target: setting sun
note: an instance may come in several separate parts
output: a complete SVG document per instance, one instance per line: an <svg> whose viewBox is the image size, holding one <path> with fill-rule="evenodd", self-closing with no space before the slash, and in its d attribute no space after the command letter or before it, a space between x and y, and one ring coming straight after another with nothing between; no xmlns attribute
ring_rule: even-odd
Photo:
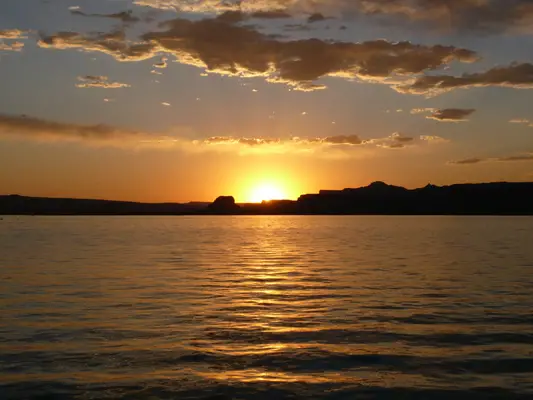
<svg viewBox="0 0 533 400"><path fill-rule="evenodd" d="M249 196L251 202L258 203L264 201L276 200L287 199L287 194L281 188L275 185L271 184L262 184L252 188L250 194L250 198Z"/></svg>

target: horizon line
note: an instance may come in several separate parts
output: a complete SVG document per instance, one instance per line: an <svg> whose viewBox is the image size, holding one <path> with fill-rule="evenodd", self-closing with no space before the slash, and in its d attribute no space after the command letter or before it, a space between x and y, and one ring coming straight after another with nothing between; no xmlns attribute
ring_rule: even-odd
<svg viewBox="0 0 533 400"><path fill-rule="evenodd" d="M301 193L297 199L277 199L263 200L258 202L242 201L235 201L235 204L258 204L276 202L290 201L297 202L302 196L311 195L317 195L323 192L340 192L346 190L355 190L369 187L378 184L410 190L419 190L430 186L443 188L460 185L479 185L502 184L518 184L522 183L527 184L533 184L533 181L501 181L479 182L464 182L445 185L438 185L429 183L424 186L410 188L387 183L384 181L374 181L365 186L353 187L347 187L340 189L320 189L315 193ZM209 201L193 200L183 202L173 201L162 201L158 202L127 200L121 200L93 197L44 196L34 195L28 195L16 193L10 193L6 194L0 194L0 197L15 197L34 198L64 200L97 201L122 203L145 204L161 205L166 204L186 205L189 204L208 204L213 203L218 197L236 197L232 195L217 195L214 199Z"/></svg>

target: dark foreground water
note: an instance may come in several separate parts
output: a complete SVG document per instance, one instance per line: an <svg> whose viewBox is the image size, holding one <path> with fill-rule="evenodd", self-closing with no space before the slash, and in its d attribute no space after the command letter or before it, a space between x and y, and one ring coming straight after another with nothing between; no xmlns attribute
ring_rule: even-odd
<svg viewBox="0 0 533 400"><path fill-rule="evenodd" d="M8 399L284 399L348 399L397 398L444 399L533 398L533 218L437 217L125 217L5 217L0 223L0 399Z"/></svg>

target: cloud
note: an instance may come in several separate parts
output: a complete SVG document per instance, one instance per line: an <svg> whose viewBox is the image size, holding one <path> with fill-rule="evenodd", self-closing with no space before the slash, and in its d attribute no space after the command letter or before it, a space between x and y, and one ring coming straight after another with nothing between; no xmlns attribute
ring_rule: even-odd
<svg viewBox="0 0 533 400"><path fill-rule="evenodd" d="M323 14L319 13L314 13L310 15L307 20L308 23L313 23L323 21L327 19Z"/></svg>
<svg viewBox="0 0 533 400"><path fill-rule="evenodd" d="M533 9L531 0L403 0L357 0L353 2L363 14L391 17L396 17L396 19L389 19L390 22L401 22L402 18L406 22L426 22L450 30L470 31L485 34L506 31L523 31L528 29L533 18Z"/></svg>
<svg viewBox="0 0 533 400"><path fill-rule="evenodd" d="M360 145L365 142L357 135L337 135L339 136L319 137L310 138L298 137L292 137L291 141L294 143L298 143L318 145L320 144L329 145L344 145L351 146Z"/></svg>
<svg viewBox="0 0 533 400"><path fill-rule="evenodd" d="M18 52L22 50L24 47L24 43L16 41L17 42L9 43L4 43L0 41L0 51L14 51Z"/></svg>
<svg viewBox="0 0 533 400"><path fill-rule="evenodd" d="M113 82L109 81L109 78L105 76L95 76L87 75L89 76L78 77L78 79L81 83L76 84L76 87L81 88L98 88L113 89L130 87L130 85L125 83Z"/></svg>
<svg viewBox="0 0 533 400"><path fill-rule="evenodd" d="M457 122L468 121L467 117L474 113L477 110L473 109L461 109L451 108L449 109L441 109L434 111L431 115L426 117L426 118L435 120L443 122Z"/></svg>
<svg viewBox="0 0 533 400"><path fill-rule="evenodd" d="M282 41L261 33L249 26L240 26L217 19L207 19L196 21L178 18L161 24L164 31L147 33L142 36L143 40L159 50L172 54L182 63L201 67L217 73L248 77L263 76L271 82L287 83L300 90L316 90L324 87L315 83L318 79L328 76L335 76L349 79L384 80L394 75L411 76L430 70L435 70L454 61L473 62L478 58L475 52L451 46L423 46L405 42L394 43L383 40L370 41L361 43L328 42L317 39Z"/></svg>
<svg viewBox="0 0 533 400"><path fill-rule="evenodd" d="M460 160L454 161L450 161L449 164L460 165L466 165L477 164L486 161L486 159L478 158L469 158L467 159Z"/></svg>
<svg viewBox="0 0 533 400"><path fill-rule="evenodd" d="M395 132L391 136L384 138L372 139L363 141L363 144L372 144L378 147L393 149L400 149L405 147L408 145L414 144L415 140L413 137L403 136L402 134Z"/></svg>
<svg viewBox="0 0 533 400"><path fill-rule="evenodd" d="M129 42L123 32L117 31L106 34L100 33L86 36L71 32L62 32L41 38L38 45L44 48L69 49L106 53L121 61L141 61L162 53L173 54L180 63L206 69L215 73L245 77L263 77L269 81L288 84L299 90L314 90L323 89L324 85L315 83L318 79L328 76L386 83L389 78L411 78L426 71L436 70L455 61L470 63L479 59L475 52L461 48L437 45L431 46L416 45L409 42L391 42L380 40L357 43L333 42L314 39L287 41L261 33L251 26L235 25L233 20L228 21L220 17L195 21L179 18L159 24L162 31L148 32L141 36L142 42Z"/></svg>
<svg viewBox="0 0 533 400"><path fill-rule="evenodd" d="M533 64L527 63L514 63L508 66L493 68L485 72L480 73L464 74L458 77L446 75L429 75L418 77L411 84L397 86L396 90L402 93L416 94L435 95L450 91L459 88L484 87L506 87L520 89L533 89Z"/></svg>
<svg viewBox="0 0 533 400"><path fill-rule="evenodd" d="M135 131L121 129L103 124L91 125L86 125L56 122L24 115L12 115L0 114L0 135L18 137L25 137L37 139L50 140L84 141L105 142L130 142L133 140L140 140L144 138L143 134Z"/></svg>
<svg viewBox="0 0 533 400"><path fill-rule="evenodd" d="M25 39L27 38L26 33L28 32L16 29L11 29L9 30L0 30L0 39Z"/></svg>
<svg viewBox="0 0 533 400"><path fill-rule="evenodd" d="M504 162L526 161L533 161L533 153L528 153L530 154L525 154L513 156L502 157L497 159L497 161Z"/></svg>
<svg viewBox="0 0 533 400"><path fill-rule="evenodd" d="M482 163L487 162L516 162L533 161L533 153L524 153L522 154L491 158L471 158L462 160L454 161L449 162L449 164L460 165L465 165Z"/></svg>
<svg viewBox="0 0 533 400"><path fill-rule="evenodd" d="M527 119L511 119L510 121L509 119L509 123L518 124L528 124L531 122Z"/></svg>
<svg viewBox="0 0 533 400"><path fill-rule="evenodd" d="M258 146L276 144L280 144L282 139L272 138L256 138L248 137L236 138L229 136L217 136L215 137L211 137L203 140L203 143L208 145L231 144L241 144L247 146Z"/></svg>
<svg viewBox="0 0 533 400"><path fill-rule="evenodd" d="M507 31L516 32L530 32L533 20L533 5L531 0L249 0L245 1L237 0L136 0L135 4L159 8L188 12L211 13L220 13L228 11L238 11L246 13L251 13L261 11L281 11L295 15L319 13L347 18L351 17L364 16L371 18L378 18L383 22L395 25L417 23L432 29L439 29L467 31L482 34L498 33Z"/></svg>
<svg viewBox="0 0 533 400"><path fill-rule="evenodd" d="M251 17L261 19L282 19L291 18L290 14L282 10L266 10L264 11L257 11L251 14Z"/></svg>
<svg viewBox="0 0 533 400"><path fill-rule="evenodd" d="M16 115L0 114L0 139L29 140L44 142L57 142L78 143L89 146L100 147L104 146L128 149L178 149L190 151L200 151L190 139L178 136L179 132L174 132L167 134L144 132L103 124L88 125L54 121L23 115Z"/></svg>
<svg viewBox="0 0 533 400"><path fill-rule="evenodd" d="M103 124L87 125L53 121L22 115L12 115L0 114L0 138L13 139L33 140L45 142L70 142L79 143L90 146L108 146L121 148L140 149L148 148L155 149L176 149L191 152L220 151L228 151L243 154L253 153L258 154L314 154L326 157L350 157L369 156L378 148L404 148L407 144L412 145L417 143L414 138L406 137L396 133L386 138L363 140L356 135L344 135L314 138L310 137L280 137L276 138L220 136L210 137L203 139L190 139L191 134L190 130L184 136L182 130L166 133L156 133L142 132ZM194 136L199 137L195 132Z"/></svg>
<svg viewBox="0 0 533 400"><path fill-rule="evenodd" d="M395 135L386 138L365 140L356 135L338 135L340 136L318 137L296 137L274 138L237 137L231 136L217 136L195 141L196 146L211 148L222 151L237 151L243 154L251 153L258 154L282 154L286 153L297 154L314 154L327 157L339 157L346 158L363 156L369 156L378 148L402 148L409 142L413 141L414 139L401 136L396 137Z"/></svg>
<svg viewBox="0 0 533 400"><path fill-rule="evenodd" d="M93 17L106 18L117 19L126 24L133 23L140 21L139 17L134 16L131 10L117 13L106 14L90 13L85 13L77 8L75 9L70 9L71 14L86 17Z"/></svg>
<svg viewBox="0 0 533 400"><path fill-rule="evenodd" d="M317 146L333 146L340 145L351 146L374 145L378 147L393 148L402 148L407 144L413 142L415 138L403 136L397 132L388 137L383 138L364 140L357 135L344 135L324 137L295 137L283 139L279 138L241 138L229 136L217 136L204 139L202 142L209 145L229 145L240 144L248 146L280 145L287 144L293 144Z"/></svg>
<svg viewBox="0 0 533 400"><path fill-rule="evenodd" d="M432 113L436 111L438 109L432 108L414 108L416 109L412 109L410 113L413 114L429 113L430 112Z"/></svg>
<svg viewBox="0 0 533 400"><path fill-rule="evenodd" d="M425 141L429 143L435 144L444 143L448 143L451 141L450 140L443 138L439 136L431 135L421 135L420 138L420 140Z"/></svg>
<svg viewBox="0 0 533 400"><path fill-rule="evenodd" d="M128 41L124 32L120 31L115 31L108 33L98 33L90 35L83 35L79 33L71 32L61 32L48 36L42 36L38 43L39 47L47 49L76 49L88 52L101 52L109 55L122 62L141 61L153 58L159 51L158 47L152 43L145 42L137 43Z"/></svg>
<svg viewBox="0 0 533 400"><path fill-rule="evenodd" d="M351 135L347 136L345 135L342 135L338 136L333 136L327 137L323 139L323 143L337 144L341 144L358 145L363 143L363 141L356 135Z"/></svg>
<svg viewBox="0 0 533 400"><path fill-rule="evenodd" d="M8 30L0 30L0 51L11 51L20 52L24 47L24 43L17 40L18 39L27 39L26 32L21 30L15 29L10 29ZM4 42L4 40L8 40L10 42ZM16 40L18 41L11 41Z"/></svg>
<svg viewBox="0 0 533 400"><path fill-rule="evenodd" d="M168 59L166 57L162 57L161 61L158 63L153 64L153 67L156 68L163 69L167 68L168 64L167 63Z"/></svg>

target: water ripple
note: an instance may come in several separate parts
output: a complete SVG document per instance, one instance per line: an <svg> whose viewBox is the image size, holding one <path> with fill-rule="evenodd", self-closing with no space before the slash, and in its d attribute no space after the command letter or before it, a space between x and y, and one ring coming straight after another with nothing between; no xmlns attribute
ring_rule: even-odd
<svg viewBox="0 0 533 400"><path fill-rule="evenodd" d="M533 395L533 274L533 225L530 218L355 217L79 218L6 217L0 228L0 399L52 398L57 399L333 399L377 398L442 399L530 399Z"/></svg>

